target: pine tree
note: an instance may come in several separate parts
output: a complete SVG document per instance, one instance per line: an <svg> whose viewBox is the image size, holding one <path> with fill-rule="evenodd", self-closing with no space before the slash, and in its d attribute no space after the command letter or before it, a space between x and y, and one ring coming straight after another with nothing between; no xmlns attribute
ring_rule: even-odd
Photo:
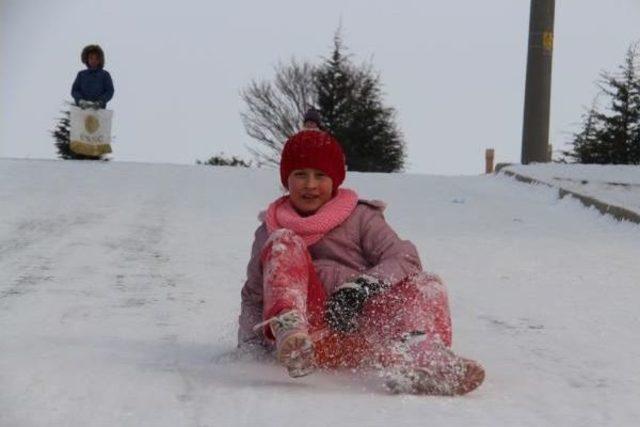
<svg viewBox="0 0 640 427"><path fill-rule="evenodd" d="M71 159L73 154L70 149L70 112L67 110L62 112L63 116L59 118L55 129L50 132L56 141L54 145L56 146L59 158L64 159Z"/></svg>
<svg viewBox="0 0 640 427"><path fill-rule="evenodd" d="M602 124L599 119L600 113L598 113L595 99L592 105L582 116L582 127L581 131L573 134L573 151L564 151L563 155L568 159L576 162L585 164L596 163L600 164L607 163L608 155L601 144Z"/></svg>
<svg viewBox="0 0 640 427"><path fill-rule="evenodd" d="M601 113L597 117L603 122L602 143L604 147L610 154L610 163L617 164L638 164L640 159L636 158L633 143L637 138L640 125L640 95L636 61L638 54L638 49L636 44L628 49L624 65L620 67L621 72L619 76L604 72L602 88L603 92L611 97L610 114Z"/></svg>
<svg viewBox="0 0 640 427"><path fill-rule="evenodd" d="M632 119L630 129L629 146L628 150L629 154L629 164L640 164L640 75L639 71L640 51L640 43L637 42L629 48L627 56L628 67L634 72L630 81L631 103Z"/></svg>
<svg viewBox="0 0 640 427"><path fill-rule="evenodd" d="M343 56L341 51L342 47L339 33L336 33L334 40L334 50L331 57L326 60L322 67L316 71L314 82L318 96L318 105L326 126L335 134L341 130L347 127L349 123L354 121L349 119L353 109L352 95L356 87L356 77L353 68L347 59ZM348 151L346 145L349 144L345 141L341 141L346 151Z"/></svg>
<svg viewBox="0 0 640 427"><path fill-rule="evenodd" d="M370 65L355 66L344 53L339 30L334 37L334 49L330 58L326 59L316 73L316 88L318 95L318 105L327 128L341 143L345 151L348 170L357 171L390 172L403 170L405 156L405 146L401 135L394 121L395 109L383 106L380 79L372 70Z"/></svg>
<svg viewBox="0 0 640 427"><path fill-rule="evenodd" d="M640 77L638 73L638 43L631 45L627 51L624 64L619 67L619 74L603 73L599 85L603 94L611 99L608 112L600 112L593 106L583 118L582 130L574 135L573 146L573 151L563 153L569 158L574 159L580 163L616 164L640 164Z"/></svg>
<svg viewBox="0 0 640 427"><path fill-rule="evenodd" d="M262 149L249 149L257 160L258 165L265 164L277 165L283 145L287 138L299 130L304 112L312 106L320 111L324 128L337 137L345 151L348 170L385 172L402 171L405 159L405 146L402 136L395 123L395 110L384 105L380 80L369 64L355 66L345 54L339 31L334 35L334 49L331 56L318 67L307 62L300 63L294 60L288 64L276 66L276 78L272 81L254 81L240 93L247 108L241 115L247 134L261 145Z"/></svg>

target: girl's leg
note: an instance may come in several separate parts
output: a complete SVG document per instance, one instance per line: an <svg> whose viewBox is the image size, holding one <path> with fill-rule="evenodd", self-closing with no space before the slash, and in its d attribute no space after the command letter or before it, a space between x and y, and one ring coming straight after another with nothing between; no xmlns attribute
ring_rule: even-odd
<svg viewBox="0 0 640 427"><path fill-rule="evenodd" d="M401 354L393 350L397 344L417 334L427 336L430 342L441 342L450 347L451 342L451 326L446 289L437 276L419 273L399 282L383 293L372 297L365 305L359 319L360 327L356 332L347 334L334 332L319 343L317 355L320 364L330 367L344 367L389 366L397 363Z"/></svg>
<svg viewBox="0 0 640 427"><path fill-rule="evenodd" d="M452 333L447 291L438 276L422 272L409 277L398 283L385 292L373 298L365 304L360 317L361 321L360 333L367 337L370 342L375 345L385 345L389 342L395 342L416 334L424 335L430 342L439 342L448 347L451 345Z"/></svg>
<svg viewBox="0 0 640 427"><path fill-rule="evenodd" d="M294 377L302 376L312 372L315 364L313 344L309 332L309 305L313 306L316 311L318 289L315 283L309 285L313 266L305 244L302 239L290 230L283 229L273 232L262 251L263 277L263 309L265 336L276 340L276 354L278 359L288 370L290 375Z"/></svg>
<svg viewBox="0 0 640 427"><path fill-rule="evenodd" d="M297 311L306 315L309 277L308 254L303 240L292 231L285 229L281 229L272 233L266 243L261 255L263 270L263 316L265 320L273 317L284 311ZM266 332L270 337L269 327Z"/></svg>
<svg viewBox="0 0 640 427"><path fill-rule="evenodd" d="M410 277L392 287L385 293L373 298L364 308L362 315L362 327L360 331L368 340L373 351L372 362L379 367L384 367L389 376L387 384L390 389L397 392L446 395L464 394L478 387L484 379L484 370L478 363L458 356L450 350L452 335L447 293L445 287L437 276L421 273Z"/></svg>

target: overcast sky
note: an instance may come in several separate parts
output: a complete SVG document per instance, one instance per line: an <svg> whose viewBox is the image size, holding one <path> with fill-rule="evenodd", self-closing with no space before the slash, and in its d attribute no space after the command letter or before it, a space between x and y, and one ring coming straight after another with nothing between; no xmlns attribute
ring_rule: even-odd
<svg viewBox="0 0 640 427"><path fill-rule="evenodd" d="M106 68L113 77L116 93L108 108L114 109L114 160L189 164L221 152L250 159L246 146L254 143L245 133L239 114L243 107L238 92L253 79L271 79L274 65L291 57L316 61L330 53L334 31L342 21L344 42L356 63L371 59L384 85L386 103L397 110L397 120L408 145L408 173L474 174L483 172L484 148L495 147L497 162L519 162L530 0L372 1L207 1L57 0L0 0L0 157L56 158L50 131L65 101L70 99L70 87L77 72L83 68L78 55L85 44L99 43L106 52ZM629 43L640 39L640 0L557 0L556 7L551 129L551 142L557 150L569 140L584 108L598 92L594 84L601 70L614 70L622 62Z"/></svg>

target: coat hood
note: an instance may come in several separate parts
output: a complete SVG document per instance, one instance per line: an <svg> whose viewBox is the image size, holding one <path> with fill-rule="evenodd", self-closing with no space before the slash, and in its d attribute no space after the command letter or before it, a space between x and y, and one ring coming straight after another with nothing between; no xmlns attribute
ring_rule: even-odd
<svg viewBox="0 0 640 427"><path fill-rule="evenodd" d="M103 69L105 64L104 53L102 49L99 45L91 44L93 45L87 45L82 51L81 56L81 60L88 68L88 58L89 54L94 53L98 55L99 61L98 69Z"/></svg>

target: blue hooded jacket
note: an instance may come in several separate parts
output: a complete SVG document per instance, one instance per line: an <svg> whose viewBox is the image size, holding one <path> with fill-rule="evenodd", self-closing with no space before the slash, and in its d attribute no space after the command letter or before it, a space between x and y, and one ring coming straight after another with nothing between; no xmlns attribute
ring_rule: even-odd
<svg viewBox="0 0 640 427"><path fill-rule="evenodd" d="M99 68L97 69L87 69L79 72L73 84L71 94L77 105L80 100L98 102L104 108L108 102L112 99L114 92L114 88L110 74L104 70Z"/></svg>
<svg viewBox="0 0 640 427"><path fill-rule="evenodd" d="M81 56L82 62L88 66L88 55L94 53L98 55L99 60L99 64L97 68L88 68L79 72L72 86L71 94L77 106L80 100L85 100L99 103L102 108L105 108L107 103L112 99L114 92L113 82L109 73L103 69L104 63L104 54L101 48L96 45L90 45L84 48Z"/></svg>

